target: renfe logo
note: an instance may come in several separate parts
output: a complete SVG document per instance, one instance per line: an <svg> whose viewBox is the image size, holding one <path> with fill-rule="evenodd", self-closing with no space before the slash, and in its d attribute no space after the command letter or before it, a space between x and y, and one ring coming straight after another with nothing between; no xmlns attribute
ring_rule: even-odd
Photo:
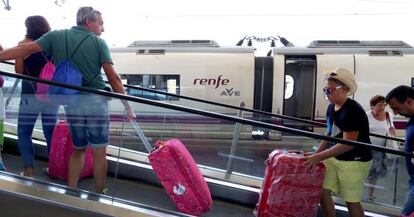
<svg viewBox="0 0 414 217"><path fill-rule="evenodd" d="M222 75L219 75L217 79L213 79L201 78L194 79L193 85L215 85L215 89L216 89L221 85L228 85L228 84L230 80L228 79L222 79Z"/></svg>

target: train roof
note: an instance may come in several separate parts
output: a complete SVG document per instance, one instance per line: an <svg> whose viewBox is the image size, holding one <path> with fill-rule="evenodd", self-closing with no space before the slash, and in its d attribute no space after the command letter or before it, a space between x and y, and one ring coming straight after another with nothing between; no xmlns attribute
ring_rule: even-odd
<svg viewBox="0 0 414 217"><path fill-rule="evenodd" d="M161 55L168 52L173 53L252 53L253 55L255 49L252 47L242 47L238 46L228 47L223 47L219 46L217 42L210 40L170 40L168 41L135 41L131 43L128 47L124 48L112 48L111 52L135 53L138 55L147 55L145 54Z"/></svg>
<svg viewBox="0 0 414 217"><path fill-rule="evenodd" d="M326 47L339 48L344 47L351 48L349 47L360 48L391 48L389 47L396 48L411 48L413 47L403 41L395 40L388 40L370 41L348 40L316 40L311 42L308 46L310 48L317 48Z"/></svg>
<svg viewBox="0 0 414 217"><path fill-rule="evenodd" d="M295 46L283 47L278 47L272 48L272 53L275 55L279 54L286 55L304 55L327 54L368 54L372 56L401 56L405 54L414 54L414 48L408 44L402 41L369 41L347 40L317 40L312 42L306 47L299 47ZM110 52L119 53L134 53L138 55L161 55L167 53L250 53L254 55L255 47L243 46L221 47L215 41L209 40L170 40L168 41L135 41L125 48L112 48Z"/></svg>
<svg viewBox="0 0 414 217"><path fill-rule="evenodd" d="M216 41L212 40L155 40L151 41L145 40L147 41L135 41L131 43L128 47L220 47Z"/></svg>
<svg viewBox="0 0 414 217"><path fill-rule="evenodd" d="M312 42L306 47L278 47L272 49L273 53L274 54L299 55L304 54L368 54L374 56L400 56L406 54L414 54L414 48L408 44L402 41L368 41L346 40L317 40Z"/></svg>

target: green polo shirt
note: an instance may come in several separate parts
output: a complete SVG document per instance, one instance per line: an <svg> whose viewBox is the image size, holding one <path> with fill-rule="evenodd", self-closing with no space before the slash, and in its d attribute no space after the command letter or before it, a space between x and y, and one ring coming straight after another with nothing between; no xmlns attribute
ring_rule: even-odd
<svg viewBox="0 0 414 217"><path fill-rule="evenodd" d="M75 26L68 30L57 30L49 32L35 41L45 52L53 55L53 61L56 66L65 59L71 56L79 43L85 36L90 35L80 46L70 61L79 69L83 76L83 87L90 87L99 89L103 89L105 86L101 73L101 65L104 63L109 63L113 64L109 49L105 41L90 31L83 27ZM65 36L65 31L67 38L67 53L66 55Z"/></svg>

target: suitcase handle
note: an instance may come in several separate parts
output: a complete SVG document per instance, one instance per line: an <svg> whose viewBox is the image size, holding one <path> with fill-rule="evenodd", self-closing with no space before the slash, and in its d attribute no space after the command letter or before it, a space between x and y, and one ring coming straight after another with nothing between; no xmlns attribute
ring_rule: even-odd
<svg viewBox="0 0 414 217"><path fill-rule="evenodd" d="M139 138L140 138L146 149L149 153L152 151L152 147L150 143L142 131L140 127L137 122L133 119L130 120L130 121L133 126L134 127L137 134Z"/></svg>
<svg viewBox="0 0 414 217"><path fill-rule="evenodd" d="M303 156L305 156L305 153L303 151L299 150L289 150L288 153L291 154L297 154Z"/></svg>

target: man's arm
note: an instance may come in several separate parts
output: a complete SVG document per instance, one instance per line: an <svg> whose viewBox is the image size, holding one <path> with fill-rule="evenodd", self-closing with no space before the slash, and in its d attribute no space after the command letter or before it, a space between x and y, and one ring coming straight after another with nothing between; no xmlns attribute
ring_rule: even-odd
<svg viewBox="0 0 414 217"><path fill-rule="evenodd" d="M15 72L19 74L23 74L24 72L24 67L25 69L24 63L24 59L23 57L21 58L16 58L15 61ZM25 39L19 42L18 45L18 46L23 45L23 44L32 42L32 40L25 38Z"/></svg>
<svg viewBox="0 0 414 217"><path fill-rule="evenodd" d="M31 43L25 43L9 49L3 50L5 51L0 52L0 59L1 61L6 60L10 60L19 58L23 58L30 55L34 53L43 51L42 47L40 47L37 43L33 42L29 42Z"/></svg>
<svg viewBox="0 0 414 217"><path fill-rule="evenodd" d="M304 164L307 166L310 166L324 160L344 153L354 148L352 145L338 144L336 144L336 145L330 148L315 154L309 156L305 156L306 160ZM344 131L343 134L343 139L345 140L349 140L356 141L358 137L359 133L359 131Z"/></svg>
<svg viewBox="0 0 414 217"><path fill-rule="evenodd" d="M102 66L103 69L112 88L114 92L118 93L125 94L125 92L121 79L117 73L115 71L111 63L103 63ZM121 101L124 105L128 113L129 118L131 118L135 117L135 115L132 110L128 102L124 100L121 100Z"/></svg>
<svg viewBox="0 0 414 217"><path fill-rule="evenodd" d="M320 142L318 147L316 151L314 152L317 153L321 152L327 149L329 144L329 142L325 140L321 140L321 142ZM325 136L329 136L328 133L325 133Z"/></svg>

